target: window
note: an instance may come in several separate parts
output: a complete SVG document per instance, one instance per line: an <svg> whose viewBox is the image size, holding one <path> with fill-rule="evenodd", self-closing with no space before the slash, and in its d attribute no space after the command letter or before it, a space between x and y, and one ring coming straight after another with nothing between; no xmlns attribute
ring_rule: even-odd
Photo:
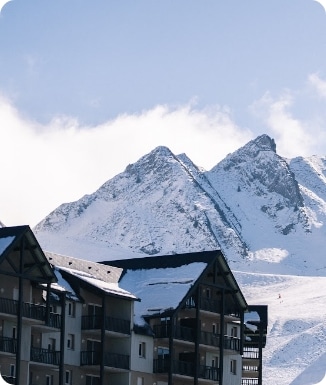
<svg viewBox="0 0 326 385"><path fill-rule="evenodd" d="M215 368L218 368L219 366L219 358L217 356L213 356L212 359L212 364L211 366Z"/></svg>
<svg viewBox="0 0 326 385"><path fill-rule="evenodd" d="M145 342L141 342L140 344L139 342L139 357L145 358L146 356L146 346Z"/></svg>
<svg viewBox="0 0 326 385"><path fill-rule="evenodd" d="M53 375L46 375L46 385L53 385Z"/></svg>
<svg viewBox="0 0 326 385"><path fill-rule="evenodd" d="M212 326L212 330L213 334L218 334L219 332L219 324L215 323L213 323Z"/></svg>
<svg viewBox="0 0 326 385"><path fill-rule="evenodd" d="M137 385L144 385L145 384L144 379L143 377L137 377Z"/></svg>
<svg viewBox="0 0 326 385"><path fill-rule="evenodd" d="M55 351L56 345L56 340L53 338L49 338L48 346L48 350L51 351Z"/></svg>
<svg viewBox="0 0 326 385"><path fill-rule="evenodd" d="M231 360L230 365L230 372L234 374L236 374L236 360Z"/></svg>
<svg viewBox="0 0 326 385"><path fill-rule="evenodd" d="M10 377L15 377L15 366L16 365L12 364L10 366Z"/></svg>
<svg viewBox="0 0 326 385"><path fill-rule="evenodd" d="M211 298L211 292L210 288L206 288L206 298L209 299Z"/></svg>
<svg viewBox="0 0 326 385"><path fill-rule="evenodd" d="M67 348L73 350L74 350L75 336L72 334L68 334L67 339Z"/></svg>
<svg viewBox="0 0 326 385"><path fill-rule="evenodd" d="M51 305L50 308L50 312L53 313L57 313L57 307L55 305Z"/></svg>
<svg viewBox="0 0 326 385"><path fill-rule="evenodd" d="M12 338L15 339L16 339L16 333L17 335L16 330L17 330L15 325L13 328L12 326Z"/></svg>
<svg viewBox="0 0 326 385"><path fill-rule="evenodd" d="M65 371L65 385L69 385L71 384L72 374L70 370L66 370L68 371Z"/></svg>
<svg viewBox="0 0 326 385"><path fill-rule="evenodd" d="M75 303L73 302L68 302L68 316L73 317L75 317Z"/></svg>
<svg viewBox="0 0 326 385"><path fill-rule="evenodd" d="M231 330L231 336L233 337L237 337L237 327L232 327Z"/></svg>

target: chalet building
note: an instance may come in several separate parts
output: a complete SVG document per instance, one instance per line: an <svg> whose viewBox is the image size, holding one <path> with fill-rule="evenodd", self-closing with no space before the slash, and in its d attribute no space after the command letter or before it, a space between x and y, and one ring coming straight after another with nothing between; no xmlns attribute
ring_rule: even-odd
<svg viewBox="0 0 326 385"><path fill-rule="evenodd" d="M40 372L45 365L51 364L60 370L60 352L42 348L42 342L39 337L43 334L60 335L62 326L62 317L50 310L50 285L56 282L55 274L32 232L28 226L0 228L0 363L2 376L10 383L28 384L29 372L35 369L35 374ZM40 362L44 358L50 362ZM46 293L46 300L44 300L44 293Z"/></svg>
<svg viewBox="0 0 326 385"><path fill-rule="evenodd" d="M107 262L123 269L119 284L123 289L134 292L142 301L135 303L134 334L133 343L139 346L131 361L131 383L139 385L155 384L160 385L214 384L225 385L240 385L242 377L242 356L244 348L244 314L248 306L224 257L220 251L205 252L114 261Z"/></svg>
<svg viewBox="0 0 326 385"><path fill-rule="evenodd" d="M0 373L8 383L19 385L201 385L261 385L261 357L266 335L267 315L262 308L249 307L221 251L214 251L166 256L140 258L99 263L43 252L29 226L0 228ZM244 358L249 349L256 349L253 356Z"/></svg>

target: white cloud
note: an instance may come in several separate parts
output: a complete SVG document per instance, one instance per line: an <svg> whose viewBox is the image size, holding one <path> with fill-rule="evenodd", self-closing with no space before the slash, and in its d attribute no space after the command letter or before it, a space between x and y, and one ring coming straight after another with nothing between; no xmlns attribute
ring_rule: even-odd
<svg viewBox="0 0 326 385"><path fill-rule="evenodd" d="M29 224L33 226L61 203L75 200L87 193L92 193L104 182L125 169L128 163L132 163L159 145L166 145L176 154L184 152L198 165L209 169L231 152L243 145L253 137L252 132L240 128L232 121L229 111L217 107L198 111L191 104L172 109L166 106L160 106L136 115L122 115L111 121L95 127L81 127L75 119L56 118L49 124L44 126L23 118L7 100L3 98L0 101L0 128L1 136L0 149L3 162L2 173L2 187L0 193L0 220L7 225Z"/></svg>
<svg viewBox="0 0 326 385"><path fill-rule="evenodd" d="M323 147L325 147L326 141L326 135L322 119L314 116L309 117L305 120L301 120L294 117L292 112L295 104L295 94L288 91L286 91L277 98L273 98L270 93L266 93L262 98L251 105L251 111L265 123L266 127L266 132L275 139L277 146L277 152L282 156L289 158L300 156L310 156Z"/></svg>
<svg viewBox="0 0 326 385"><path fill-rule="evenodd" d="M314 73L315 74L310 74L308 78L308 83L310 84L320 97L325 98L326 96L326 81L321 79L318 74Z"/></svg>

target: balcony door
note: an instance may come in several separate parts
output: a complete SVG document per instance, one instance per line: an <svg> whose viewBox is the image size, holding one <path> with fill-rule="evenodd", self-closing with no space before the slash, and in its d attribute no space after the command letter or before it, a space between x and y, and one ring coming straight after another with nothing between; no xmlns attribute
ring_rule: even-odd
<svg viewBox="0 0 326 385"><path fill-rule="evenodd" d="M102 307L97 305L89 304L88 307L88 314L90 326L93 329L100 329L101 327L101 323Z"/></svg>
<svg viewBox="0 0 326 385"><path fill-rule="evenodd" d="M100 364L101 358L101 345L100 341L92 340L87 340L87 345L88 359L90 360L89 364L96 365Z"/></svg>

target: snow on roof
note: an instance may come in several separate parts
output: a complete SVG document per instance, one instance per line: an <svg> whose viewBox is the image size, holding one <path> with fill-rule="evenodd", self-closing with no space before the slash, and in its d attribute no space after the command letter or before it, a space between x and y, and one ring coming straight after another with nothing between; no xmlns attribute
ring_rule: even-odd
<svg viewBox="0 0 326 385"><path fill-rule="evenodd" d="M132 270L127 269L120 282L121 287L132 292L142 300L135 303L135 315L134 322L139 325L143 324L142 316L147 316L155 314L159 314L169 309L174 309L178 306L180 302L185 296L191 287L196 281L201 273L206 268L207 264L202 262L196 262L172 268L156 268Z"/></svg>
<svg viewBox="0 0 326 385"><path fill-rule="evenodd" d="M54 272L58 281L50 286L57 291L65 291L70 299L77 300L78 300L78 296L77 295L70 285L62 276L59 270L55 266L54 271Z"/></svg>
<svg viewBox="0 0 326 385"><path fill-rule="evenodd" d="M137 297L130 292L120 288L118 284L114 282L106 282L96 277L90 273L86 273L78 270L60 266L58 266L58 269L66 272L74 276L78 277L78 278L107 293L121 296L126 297L132 299L137 299Z"/></svg>
<svg viewBox="0 0 326 385"><path fill-rule="evenodd" d="M14 241L15 237L16 236L9 236L1 238L0 239L0 255L5 251L10 244Z"/></svg>

